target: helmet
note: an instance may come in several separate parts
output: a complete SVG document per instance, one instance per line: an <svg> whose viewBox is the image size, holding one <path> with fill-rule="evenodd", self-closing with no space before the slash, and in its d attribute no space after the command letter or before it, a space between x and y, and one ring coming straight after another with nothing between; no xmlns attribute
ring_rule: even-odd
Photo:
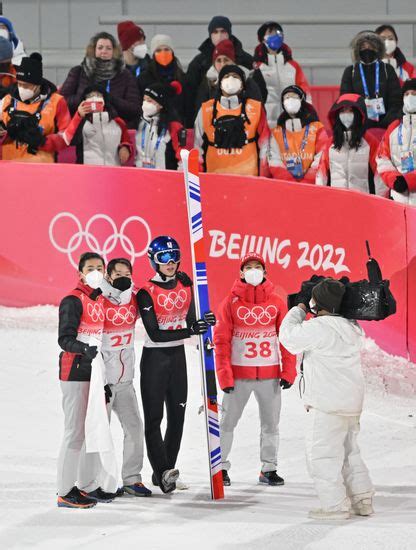
<svg viewBox="0 0 416 550"><path fill-rule="evenodd" d="M165 265L172 261L177 264L179 264L181 257L179 244L176 240L169 236L159 236L152 240L149 246L147 254L149 258L151 265L157 273L159 270L159 265Z"/></svg>

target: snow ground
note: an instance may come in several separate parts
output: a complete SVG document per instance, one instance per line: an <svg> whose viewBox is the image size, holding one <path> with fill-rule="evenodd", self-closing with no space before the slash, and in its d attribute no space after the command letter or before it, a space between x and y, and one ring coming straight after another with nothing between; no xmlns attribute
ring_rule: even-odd
<svg viewBox="0 0 416 550"><path fill-rule="evenodd" d="M56 508L55 483L56 460L62 433L62 416L59 385L57 377L56 308L43 306L18 310L0 307L1 382L0 399L1 439L0 454L0 549L71 549L75 547L153 550L172 548L230 550L237 549L322 550L413 550L416 546L416 423L415 370L403 360L386 356L373 342L368 342L364 360L369 389L362 419L361 448L377 490L375 501L376 514L372 517L335 522L308 520L307 511L318 504L306 470L303 446L303 425L305 414L295 386L285 393L281 420L280 473L287 481L283 487L267 487L256 484L259 471L258 446L258 418L255 401L251 400L237 430L232 456L231 487L226 489L226 500L213 503L209 497L208 470L202 417L196 413L201 402L196 348L187 346L189 380L190 386L186 424L179 464L183 479L190 483L190 489L166 497L156 488L151 499L124 497L110 504L101 504L91 510L66 510ZM115 418L113 428L116 444L121 448L121 430ZM149 484L151 471L146 460L143 480Z"/></svg>

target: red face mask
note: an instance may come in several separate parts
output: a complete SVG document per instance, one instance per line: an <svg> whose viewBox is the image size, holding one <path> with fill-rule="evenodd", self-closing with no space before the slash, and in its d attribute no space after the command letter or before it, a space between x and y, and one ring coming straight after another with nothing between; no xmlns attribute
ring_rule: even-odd
<svg viewBox="0 0 416 550"><path fill-rule="evenodd" d="M173 52L170 50L163 50L154 53L154 58L157 63L163 66L166 66L170 64L173 60L174 56L173 57Z"/></svg>

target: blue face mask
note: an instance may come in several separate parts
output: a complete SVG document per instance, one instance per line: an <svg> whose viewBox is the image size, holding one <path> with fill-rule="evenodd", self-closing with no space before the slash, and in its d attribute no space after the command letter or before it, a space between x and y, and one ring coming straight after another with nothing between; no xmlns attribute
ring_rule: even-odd
<svg viewBox="0 0 416 550"><path fill-rule="evenodd" d="M283 35L281 34L275 34L268 36L266 39L266 44L268 48L274 51L278 51L280 49L283 44Z"/></svg>

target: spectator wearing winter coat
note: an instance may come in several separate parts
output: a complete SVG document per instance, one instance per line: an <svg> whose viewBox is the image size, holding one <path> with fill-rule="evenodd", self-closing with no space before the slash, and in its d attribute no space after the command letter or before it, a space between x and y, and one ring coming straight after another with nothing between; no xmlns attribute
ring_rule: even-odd
<svg viewBox="0 0 416 550"><path fill-rule="evenodd" d="M253 78L258 85L261 91L267 114L268 125L271 129L275 127L279 116L282 111L281 106L281 94L284 89L291 85L296 85L303 89L306 95L306 100L310 103L312 102L309 84L299 64L293 60L291 50L284 42L284 37L283 30L280 24L273 21L269 21L260 26L257 33L259 43L255 50L255 70L253 74Z"/></svg>
<svg viewBox="0 0 416 550"><path fill-rule="evenodd" d="M198 112L203 102L207 101L215 96L217 88L219 74L223 66L235 64L236 60L234 46L231 40L227 39L217 44L213 51L212 64L201 84L197 93L195 105L196 105L195 116ZM258 86L250 75L250 71L244 67L240 66L244 73L246 78L246 96L262 102L262 96Z"/></svg>
<svg viewBox="0 0 416 550"><path fill-rule="evenodd" d="M142 107L143 115L136 134L136 166L144 168L169 169L175 170L181 167L180 151L186 140L185 129L179 121L173 106L175 96L180 89L180 83L174 82L170 84L155 83L147 87L144 91L144 97Z"/></svg>
<svg viewBox="0 0 416 550"><path fill-rule="evenodd" d="M118 116L110 103L105 88L99 85L86 87L83 95L83 99L79 106L77 111L64 134L64 138L68 146L72 141L77 147L77 164L116 166L126 164L133 153L133 149L125 122Z"/></svg>
<svg viewBox="0 0 416 550"><path fill-rule="evenodd" d="M67 100L72 116L76 112L81 101L86 88L92 85L103 85L109 95L109 99L118 116L123 119L129 128L137 128L140 100L135 78L130 71L125 68L121 50L114 37L106 32L101 32L92 37L88 45L85 57L81 64L72 68L61 88L61 93Z"/></svg>
<svg viewBox="0 0 416 550"><path fill-rule="evenodd" d="M332 129L332 136L328 137L323 152L316 177L316 184L340 188L356 190L361 192L385 196L387 189L377 172L376 159L379 142L370 132L365 130L365 126L367 118L365 104L363 98L357 94L344 94L339 97L332 107L329 113L329 119Z"/></svg>
<svg viewBox="0 0 416 550"><path fill-rule="evenodd" d="M16 83L16 71L11 61L13 53L12 45L10 41L0 36L0 100L8 93L11 86Z"/></svg>
<svg viewBox="0 0 416 550"><path fill-rule="evenodd" d="M233 43L235 54L235 64L242 66L250 70L253 68L253 57L248 53L243 50L242 43L232 33L232 25L230 20L224 16L214 16L208 24L208 32L209 36L199 47L200 53L193 58L188 67L187 75L188 81L194 94L196 93L212 63L213 52L216 46L222 41L228 39Z"/></svg>
<svg viewBox="0 0 416 550"><path fill-rule="evenodd" d="M344 284L332 279L325 279L312 289L312 298L309 305L300 297L301 303L288 312L280 327L280 343L292 354L303 354L303 365L305 388L303 399L308 415L306 427L306 453L308 468L322 507L309 512L309 517L316 519L348 519L351 512L357 515L367 516L373 513L372 502L373 488L368 471L360 455L357 439L360 429L360 416L363 408L364 384L360 355L364 333L356 322L345 319L339 315L340 307L345 290ZM308 305L316 318L305 321Z"/></svg>
<svg viewBox="0 0 416 550"><path fill-rule="evenodd" d="M13 49L12 62L15 65L19 65L24 57L26 57L26 53L22 42L15 33L13 25L11 21L5 17L0 16L0 36L10 41Z"/></svg>
<svg viewBox="0 0 416 550"><path fill-rule="evenodd" d="M208 101L203 103L195 121L195 146L199 151L200 164L205 172L226 173L244 175L262 175L267 173L267 159L268 141L270 133L267 123L264 107L261 102L246 97L246 86L244 73L241 68L235 65L226 65L221 70L219 76L216 96Z"/></svg>
<svg viewBox="0 0 416 550"><path fill-rule="evenodd" d="M146 70L141 73L137 81L142 98L146 88L156 83L167 85L173 82L179 82L180 88L173 101L173 107L179 117L180 122L188 127L192 127L193 119L193 99L191 95L185 74L177 57L175 56L172 38L167 35L158 34L153 37L151 41L151 59Z"/></svg>
<svg viewBox="0 0 416 550"><path fill-rule="evenodd" d="M405 82L402 89L403 95L403 110L401 118L391 123L382 139L378 152L377 161L378 172L385 184L389 187L391 198L403 204L416 205L416 168L415 164L416 152L416 79L410 79Z"/></svg>
<svg viewBox="0 0 416 550"><path fill-rule="evenodd" d="M137 78L147 67L150 61L147 46L145 41L146 37L143 29L132 21L124 21L119 23L117 27L118 37L123 54L124 61L127 69Z"/></svg>
<svg viewBox="0 0 416 550"><path fill-rule="evenodd" d="M381 37L372 31L362 31L351 41L352 55L354 64L346 68L343 74L340 89L340 94L355 93L364 96L367 108L367 128L385 128L399 116L401 107L401 96L400 83L394 68L390 65L382 62L385 55L385 44Z"/></svg>
<svg viewBox="0 0 416 550"><path fill-rule="evenodd" d="M401 84L407 80L416 77L415 68L411 63L407 61L402 51L398 46L398 36L393 26L389 25L381 25L374 31L384 40L385 48L385 56L383 59L384 62L391 65L395 70Z"/></svg>
<svg viewBox="0 0 416 550"><path fill-rule="evenodd" d="M327 138L323 124L319 121L317 113L311 104L307 102L305 93L300 87L293 85L284 89L281 96L282 113L279 117L277 126L271 130L269 153L269 167L272 178L314 184L318 167Z"/></svg>
<svg viewBox="0 0 416 550"><path fill-rule="evenodd" d="M58 93L55 85L43 78L42 56L35 51L30 57L23 58L21 64L16 67L17 84L12 87L10 93L5 96L1 102L0 111L0 119L6 131L0 129L0 135L3 135L2 156L3 160L12 160L22 162L43 162L50 163L55 162L55 153L66 147L62 136L70 121L70 116L65 99Z"/></svg>

